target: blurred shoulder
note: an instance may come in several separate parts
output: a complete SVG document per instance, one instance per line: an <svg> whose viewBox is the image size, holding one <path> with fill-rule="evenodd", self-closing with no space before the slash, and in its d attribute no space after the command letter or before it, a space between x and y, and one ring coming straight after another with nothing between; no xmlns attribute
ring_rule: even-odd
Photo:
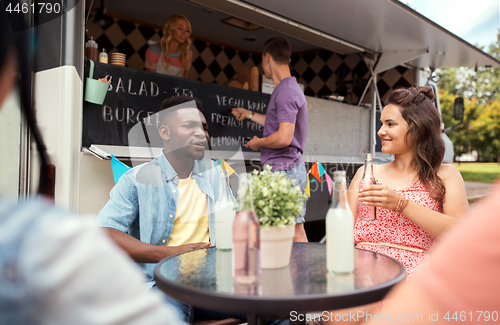
<svg viewBox="0 0 500 325"><path fill-rule="evenodd" d="M451 164L442 164L439 168L437 174L444 180L452 178L457 178L461 180L462 180L462 178L461 174L457 168L453 165Z"/></svg>
<svg viewBox="0 0 500 325"><path fill-rule="evenodd" d="M40 238L57 230L74 224L83 223L80 218L76 218L76 214L73 212L60 207L54 206L52 203L41 198L32 198L22 203L12 202L0 201L0 230L1 238L14 238L17 236L24 236L28 234L35 234Z"/></svg>

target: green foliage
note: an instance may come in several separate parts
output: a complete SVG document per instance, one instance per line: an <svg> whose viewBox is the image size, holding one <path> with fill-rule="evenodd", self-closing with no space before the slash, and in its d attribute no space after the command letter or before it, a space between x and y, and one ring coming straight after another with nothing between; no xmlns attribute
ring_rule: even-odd
<svg viewBox="0 0 500 325"><path fill-rule="evenodd" d="M478 118L471 123L476 137L477 137L477 144L476 146L482 157L488 161L495 161L500 162L500 101L493 101L482 109Z"/></svg>
<svg viewBox="0 0 500 325"><path fill-rule="evenodd" d="M436 70L438 86L441 90L440 95L440 101L445 127L450 127L460 123L453 119L453 109L454 99L459 96L464 97L464 120L461 127L454 128L446 133L454 144L455 156L459 156L465 153L469 153L474 150L478 152L481 160L500 162L500 68L476 67L478 68L461 67L459 68L444 68ZM497 35L497 43L489 45L489 54L500 60L500 30Z"/></svg>
<svg viewBox="0 0 500 325"><path fill-rule="evenodd" d="M435 74L436 72L438 86L443 90L453 95L468 97L474 95L475 91L474 84L474 79L475 73L473 69L466 67L461 67L457 68L444 68L436 69Z"/></svg>
<svg viewBox="0 0 500 325"><path fill-rule="evenodd" d="M302 212L303 206L303 201L307 199L306 194L302 193L300 187L295 185L296 181L290 178L283 172L271 172L271 167L267 164L262 172L254 171L252 177L252 186L255 210L262 227L277 226L294 225L296 217Z"/></svg>
<svg viewBox="0 0 500 325"><path fill-rule="evenodd" d="M458 68L444 68L436 69L436 74L438 78L438 85L443 91L447 91L451 94L461 96L465 98L469 98L476 97L479 104L484 104L492 100L500 100L500 68L492 67L460 67ZM500 60L500 29L497 36L497 42L489 46L488 54Z"/></svg>
<svg viewBox="0 0 500 325"><path fill-rule="evenodd" d="M477 101L464 100L464 119L460 126L448 131L447 134L453 143L455 156L459 156L463 154L469 153L473 150L477 150L479 145L477 135L472 123L477 118L479 109L478 108ZM460 122L453 119L454 108L454 101L457 95L452 95L446 91L442 91L440 94L440 102L445 128L458 125Z"/></svg>

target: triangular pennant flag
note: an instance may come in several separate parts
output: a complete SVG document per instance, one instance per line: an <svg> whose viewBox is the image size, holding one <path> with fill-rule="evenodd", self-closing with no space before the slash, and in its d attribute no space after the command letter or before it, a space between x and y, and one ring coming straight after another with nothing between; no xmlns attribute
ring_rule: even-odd
<svg viewBox="0 0 500 325"><path fill-rule="evenodd" d="M305 191L305 192L310 199L310 187L309 174L307 174L307 185Z"/></svg>
<svg viewBox="0 0 500 325"><path fill-rule="evenodd" d="M319 181L320 181L320 177L321 177L318 165L318 161L316 161L313 165L309 171L309 172L313 177Z"/></svg>
<svg viewBox="0 0 500 325"><path fill-rule="evenodd" d="M325 170L321 163L317 161L316 162L318 165L318 169L320 177L324 175L325 174Z"/></svg>
<svg viewBox="0 0 500 325"><path fill-rule="evenodd" d="M223 170L227 170L228 172L228 176L232 175L233 173L239 177L239 176L235 171L223 158L219 158L218 160L217 158L217 163L220 165Z"/></svg>
<svg viewBox="0 0 500 325"><path fill-rule="evenodd" d="M333 182L330 176L326 173L325 172L325 177L326 179L329 192L330 196L332 192Z"/></svg>
<svg viewBox="0 0 500 325"><path fill-rule="evenodd" d="M115 183L116 184L121 176L131 168L122 162L117 159L114 155L111 155L111 162L113 175Z"/></svg>

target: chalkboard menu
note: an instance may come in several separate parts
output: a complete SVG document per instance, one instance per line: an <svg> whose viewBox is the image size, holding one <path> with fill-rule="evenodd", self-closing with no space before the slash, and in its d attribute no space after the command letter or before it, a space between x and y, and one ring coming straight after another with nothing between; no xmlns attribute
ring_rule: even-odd
<svg viewBox="0 0 500 325"><path fill-rule="evenodd" d="M252 151L243 146L255 135L262 137L263 127L249 120L237 121L231 113L231 108L242 107L265 115L270 95L257 92L208 83L144 71L95 62L93 79L103 78L108 75L113 77L103 104L99 105L84 101L83 112L82 145L87 148L92 144L124 146L129 145L129 132L136 123L143 123L149 129L157 128L155 117L163 100L176 95L184 95L197 97L202 103L205 117L209 126L211 150L232 150L240 143L245 151ZM159 137L151 141L152 147L163 147ZM89 76L89 65L87 60L85 67L85 77Z"/></svg>

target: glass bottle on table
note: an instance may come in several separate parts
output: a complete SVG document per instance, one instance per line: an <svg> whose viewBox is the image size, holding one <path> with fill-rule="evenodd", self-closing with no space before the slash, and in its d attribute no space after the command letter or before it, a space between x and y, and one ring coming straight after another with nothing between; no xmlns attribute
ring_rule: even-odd
<svg viewBox="0 0 500 325"><path fill-rule="evenodd" d="M332 194L332 202L326 217L326 252L327 268L330 273L341 274L345 274L353 272L354 268L354 241L353 237L354 227L354 219L347 200L347 194L346 175L345 171L336 171L334 174L334 182Z"/></svg>
<svg viewBox="0 0 500 325"><path fill-rule="evenodd" d="M220 182L221 186L219 199L215 202L215 232L216 246L218 250L231 250L233 245L233 223L236 211L235 212L236 207L232 197L229 182L228 170L223 170L220 177Z"/></svg>
<svg viewBox="0 0 500 325"><path fill-rule="evenodd" d="M365 157L364 169L363 176L360 182L360 189L365 186L372 185L376 185L377 183L373 171L373 156L371 153L367 153ZM358 200L358 219L366 221L372 221L376 220L377 214L377 209L376 207L363 204L361 200Z"/></svg>
<svg viewBox="0 0 500 325"><path fill-rule="evenodd" d="M240 200L239 208L233 223L233 257L232 261L233 271L233 277L235 282L241 284L251 284L257 282L260 272L260 258L259 254L260 238L260 223L254 209L251 176L242 173L239 182L239 187L238 192Z"/></svg>

